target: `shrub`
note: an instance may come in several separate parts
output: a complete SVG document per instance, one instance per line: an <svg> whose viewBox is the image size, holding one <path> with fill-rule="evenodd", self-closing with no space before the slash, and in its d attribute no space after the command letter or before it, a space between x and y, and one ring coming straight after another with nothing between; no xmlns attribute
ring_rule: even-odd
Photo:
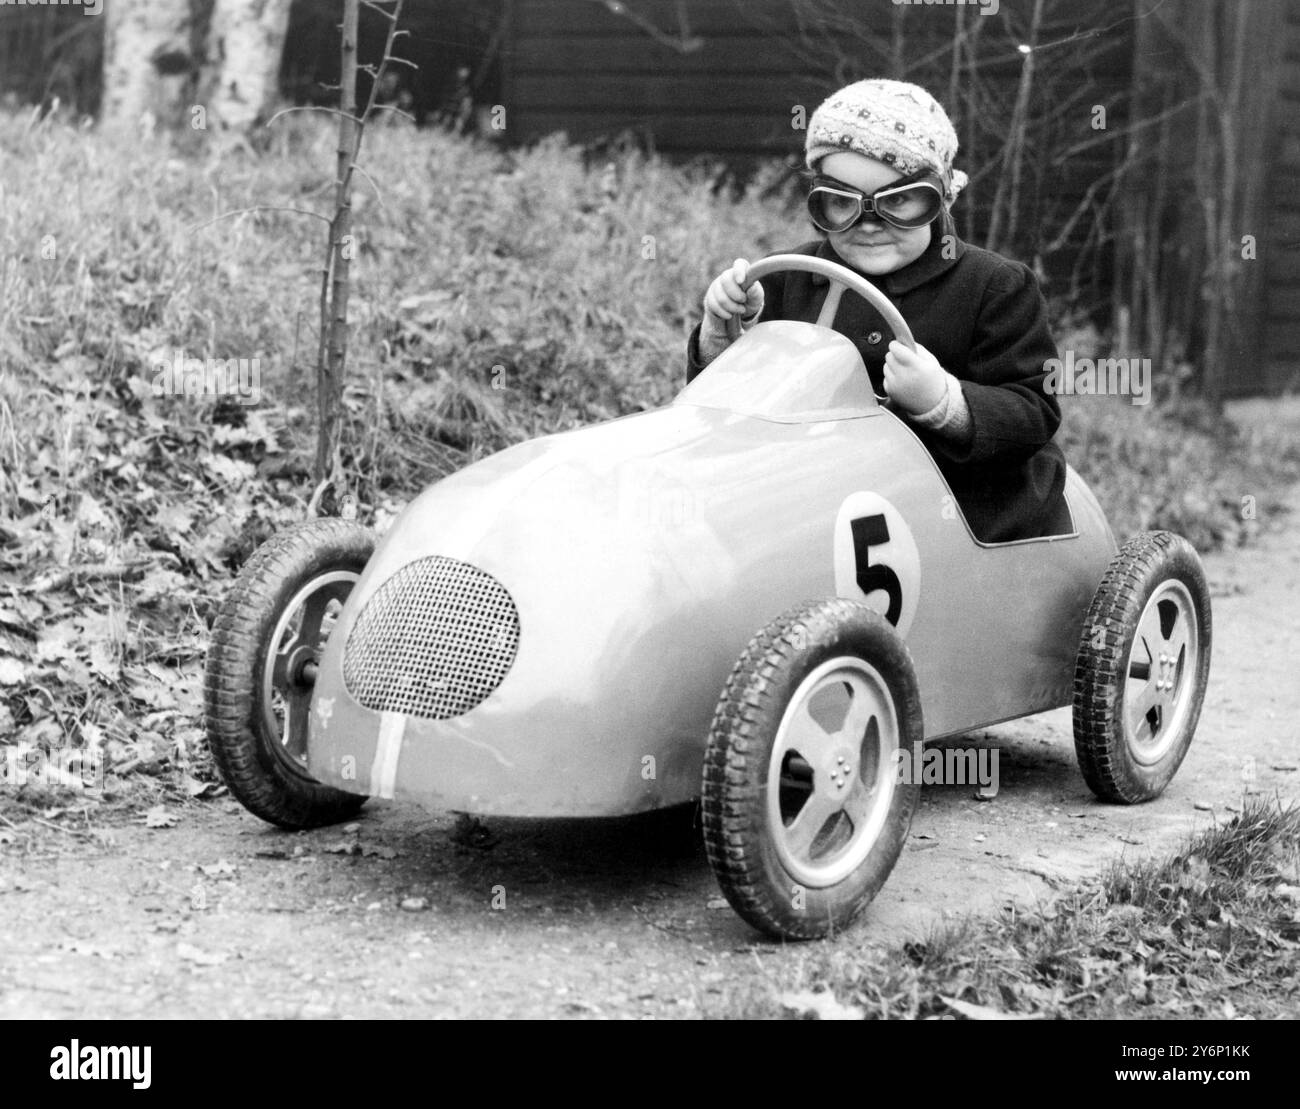
<svg viewBox="0 0 1300 1109"><path fill-rule="evenodd" d="M515 151L439 131L377 125L368 136L356 200L359 253L354 265L345 463L363 503L406 497L430 480L513 441L665 403L683 380L683 338L698 317L701 291L720 267L735 256L757 257L803 238L807 224L758 178L748 190L722 189L718 166L676 167L629 149L593 161L559 137ZM228 451L283 479L274 496L300 500L306 495L304 459L314 416L311 398L324 223L277 207L325 208L334 141L329 122L299 115L282 120L262 157L244 146L188 153L162 135L123 148L97 132L35 115L0 115L0 146L7 168L0 217L0 367L22 374L28 468L39 468L37 442L64 443L61 497L71 481L95 481L83 435L56 412L49 390L84 391L134 417L149 409L150 357L179 349L192 357L259 358L269 399L249 434L249 409L170 397L153 415L206 451L214 422L236 428ZM1295 475L1295 454L1250 441L1186 407L1134 407L1096 398L1065 398L1064 450L1096 490L1118 533L1150 526L1173 527L1202 548L1249 537L1241 500ZM0 511L20 516L16 479L0 480ZM288 456L264 464L279 446Z"/></svg>

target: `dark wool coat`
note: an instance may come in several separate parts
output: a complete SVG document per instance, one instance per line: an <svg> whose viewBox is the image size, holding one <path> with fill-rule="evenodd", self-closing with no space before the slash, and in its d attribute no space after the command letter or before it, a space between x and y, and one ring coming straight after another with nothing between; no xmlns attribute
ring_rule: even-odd
<svg viewBox="0 0 1300 1109"><path fill-rule="evenodd" d="M925 429L911 425L942 471L975 535L987 543L1071 531L1063 494L1065 459L1052 439L1061 419L1057 399L1044 390L1045 362L1059 355L1049 330L1046 305L1033 272L1025 265L960 241L946 212L924 253L907 266L884 276L865 275L898 307L918 343L932 352L944 368L960 379L973 423L973 441L961 450ZM883 394L883 362L892 335L879 312L857 295L845 293L834 326L856 344L878 394ZM815 322L829 285L823 277L787 270L761 279L766 299L761 319L789 319ZM813 255L845 264L826 239L805 244L792 252ZM687 381L700 372L697 326L688 343ZM949 257L944 257L943 236L951 235Z"/></svg>

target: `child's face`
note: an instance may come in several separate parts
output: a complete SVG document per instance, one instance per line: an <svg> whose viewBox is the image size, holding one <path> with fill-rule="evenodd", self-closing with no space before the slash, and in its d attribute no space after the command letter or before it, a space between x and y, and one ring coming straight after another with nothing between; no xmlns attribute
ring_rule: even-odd
<svg viewBox="0 0 1300 1109"><path fill-rule="evenodd" d="M900 229L881 221L866 217L846 231L827 233L832 247L851 267L869 275L883 275L904 267L924 253L931 240L931 224L912 229ZM840 151L826 156L817 167L818 172L869 195L901 179L903 175L885 163L852 151Z"/></svg>

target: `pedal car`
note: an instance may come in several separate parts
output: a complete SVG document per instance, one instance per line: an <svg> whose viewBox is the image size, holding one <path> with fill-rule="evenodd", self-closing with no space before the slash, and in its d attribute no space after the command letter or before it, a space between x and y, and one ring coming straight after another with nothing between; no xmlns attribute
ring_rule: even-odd
<svg viewBox="0 0 1300 1109"><path fill-rule="evenodd" d="M976 542L931 457L904 421L878 400L853 343L829 328L846 288L874 303L903 342L913 342L902 317L868 281L827 260L783 254L752 266L750 281L783 267L821 273L832 283L819 323L760 322L663 408L512 446L432 485L407 507L381 539L352 521L316 518L270 540L245 565L216 619L206 672L206 724L214 759L233 795L258 817L290 829L347 819L369 796L412 799L443 810L515 816L617 816L701 800L705 850L726 898L750 924L778 938L810 938L846 927L882 887L905 842L921 786L898 769L915 744L1073 703L1076 750L1086 782L1101 799L1132 804L1159 795L1185 756L1200 712L1210 658L1210 602L1204 575L1191 545L1169 532L1141 533L1118 550L1102 510L1077 472L1068 472L1069 534L993 545Z"/></svg>

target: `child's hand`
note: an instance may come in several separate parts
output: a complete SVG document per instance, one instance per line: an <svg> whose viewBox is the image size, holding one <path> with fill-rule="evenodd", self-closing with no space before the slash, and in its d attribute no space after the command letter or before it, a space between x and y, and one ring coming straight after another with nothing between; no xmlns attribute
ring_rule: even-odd
<svg viewBox="0 0 1300 1109"><path fill-rule="evenodd" d="M908 414L919 415L930 410L942 400L947 389L946 372L932 353L918 343L914 352L897 339L889 344L884 364L884 381L887 395Z"/></svg>
<svg viewBox="0 0 1300 1109"><path fill-rule="evenodd" d="M701 353L707 357L718 353L732 342L726 332L727 321L733 317L753 318L761 312L764 302L763 287L756 281L746 290L742 288L749 266L747 260L738 257L732 267L720 274L709 286L703 302L704 310L700 339Z"/></svg>

